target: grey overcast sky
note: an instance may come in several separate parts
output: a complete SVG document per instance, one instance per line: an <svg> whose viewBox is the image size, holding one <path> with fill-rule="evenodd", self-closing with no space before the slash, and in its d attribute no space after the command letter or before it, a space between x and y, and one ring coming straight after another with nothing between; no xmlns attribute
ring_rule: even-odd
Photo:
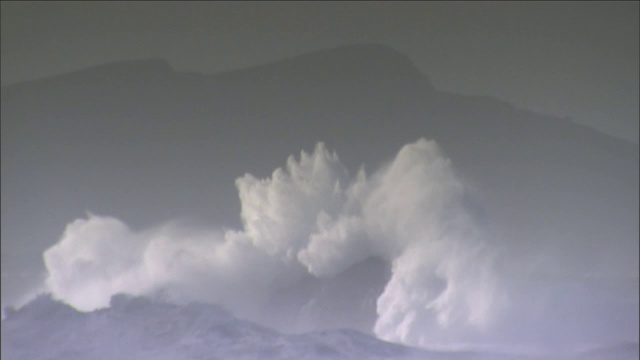
<svg viewBox="0 0 640 360"><path fill-rule="evenodd" d="M177 70L210 73L252 66L319 49L356 42L376 42L388 45L408 55L438 89L463 94L488 95L506 100L518 107L571 119L609 134L638 143L639 117L639 2L309 2L25 2L1 1L1 64L2 86L125 59L164 58Z"/></svg>

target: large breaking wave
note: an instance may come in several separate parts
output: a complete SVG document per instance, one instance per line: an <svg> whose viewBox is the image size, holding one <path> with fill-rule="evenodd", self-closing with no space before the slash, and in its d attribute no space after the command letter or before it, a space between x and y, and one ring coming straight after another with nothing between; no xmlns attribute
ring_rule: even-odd
<svg viewBox="0 0 640 360"><path fill-rule="evenodd" d="M382 339L418 346L455 345L474 343L516 342L537 344L549 340L538 332L564 320L555 318L558 312L544 310L558 304L552 301L534 302L529 298L544 287L517 288L497 269L505 247L493 241L468 208L468 192L435 142L422 139L403 147L391 162L368 175L362 167L353 177L335 154L320 142L310 154L302 151L299 158L289 157L285 168L276 169L270 178L259 179L247 173L236 181L241 207L242 229L196 227L177 221L149 229L133 230L119 219L91 214L68 224L59 242L43 253L47 270L46 289L55 297L84 312L107 307L112 296L121 293L137 296L157 296L175 302L203 301L222 305L242 317L257 320L285 331L299 331L301 321L312 329L305 317L311 307L326 317L338 316L311 294L301 306L288 309L294 322L269 323L263 313L269 312L273 299L302 284L318 284L317 279L332 281L368 259L379 259L388 267L382 288L350 304L375 302L371 312L373 332ZM588 315L578 314L570 319L575 327L558 336L578 343L588 341L594 333L579 327L598 325L597 308L586 306ZM325 292L322 299L338 299L352 295L324 286L313 294ZM585 292L560 290L552 296L584 299ZM621 304L626 310L638 302ZM536 310L538 315L525 315Z"/></svg>

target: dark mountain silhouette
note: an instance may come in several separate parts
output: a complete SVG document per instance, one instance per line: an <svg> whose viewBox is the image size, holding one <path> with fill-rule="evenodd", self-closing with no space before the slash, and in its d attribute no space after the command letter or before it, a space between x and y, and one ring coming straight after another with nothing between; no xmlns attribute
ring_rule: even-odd
<svg viewBox="0 0 640 360"><path fill-rule="evenodd" d="M233 180L247 172L266 177L290 155L311 149L320 139L336 152L354 174L361 163L373 170L381 159L389 159L401 146L422 136L436 140L470 190L470 205L485 222L492 236L512 240L523 256L536 256L525 252L525 244L539 243L540 252L563 239L562 244L544 256L575 266L569 268L581 272L638 274L638 146L562 119L536 114L488 97L456 95L437 91L404 55L382 45L364 44L326 50L244 70L212 75L176 72L162 60L131 61L95 67L77 72L2 88L2 207L3 273L41 267L41 250L57 241L65 224L89 211L118 217L137 228L184 216L195 216L203 222L239 226L239 206ZM29 282L14 278L3 282L3 295Z"/></svg>

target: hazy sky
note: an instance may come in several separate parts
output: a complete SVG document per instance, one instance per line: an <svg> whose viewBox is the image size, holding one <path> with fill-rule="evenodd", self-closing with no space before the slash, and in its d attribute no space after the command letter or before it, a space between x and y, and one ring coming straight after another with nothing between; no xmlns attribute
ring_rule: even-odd
<svg viewBox="0 0 640 360"><path fill-rule="evenodd" d="M176 69L210 73L256 65L318 49L354 42L377 42L387 44L408 55L438 89L465 94L489 95L506 100L519 107L572 119L607 133L638 143L639 117L639 9L638 2L437 2L142 2L23 2L1 1L1 73L3 86L118 60L157 57L167 59Z"/></svg>

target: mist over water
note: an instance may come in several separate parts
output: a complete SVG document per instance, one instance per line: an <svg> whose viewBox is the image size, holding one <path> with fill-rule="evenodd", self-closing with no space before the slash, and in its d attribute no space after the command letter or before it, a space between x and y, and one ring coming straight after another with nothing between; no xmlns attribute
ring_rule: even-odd
<svg viewBox="0 0 640 360"><path fill-rule="evenodd" d="M208 228L176 221L148 229L132 229L115 217L89 214L68 224L59 242L43 253L47 271L46 288L53 296L84 312L108 307L112 296L119 293L157 297L180 303L203 301L222 305L235 314L291 333L326 326L312 319L373 332L381 339L422 347L575 348L638 339L638 279L619 279L615 282L583 278L543 278L533 271L522 271L515 276L504 269L535 269L510 255L510 239L496 238L468 204L474 195L455 174L455 168L435 142L421 139L402 147L391 162L372 172L345 168L337 155L319 142L312 153L301 152L299 157L290 156L285 167L276 169L269 178L259 179L247 173L235 181L241 203L242 229ZM370 317L370 324L343 316L332 309L343 308ZM296 295L295 306L274 308L274 298L284 301ZM287 316L292 322L275 321L276 316ZM378 271L374 261L382 261L384 271ZM345 292L349 286L359 291Z"/></svg>

